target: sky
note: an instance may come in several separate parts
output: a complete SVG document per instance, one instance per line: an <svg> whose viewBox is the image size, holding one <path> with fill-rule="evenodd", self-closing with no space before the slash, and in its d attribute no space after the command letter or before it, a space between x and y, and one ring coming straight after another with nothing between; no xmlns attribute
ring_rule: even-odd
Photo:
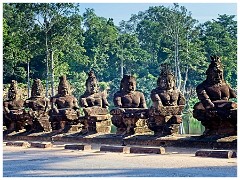
<svg viewBox="0 0 240 180"><path fill-rule="evenodd" d="M94 2L96 3L80 3L80 8L81 12L85 12L86 7L87 8L92 8L94 9L97 16L99 16L107 18L113 18L115 25L119 25L119 21L125 20L125 21L129 20L132 14L136 14L140 11L144 11L146 10L151 6L158 6L163 5L167 7L172 6L173 6L173 3L110 3L112 2L106 3L98 3ZM179 3L180 6L184 6L187 8L188 12L191 12L193 18L198 20L200 24L201 23L208 21L208 20L217 19L219 14L222 15L222 14L233 15L237 15L237 3Z"/></svg>

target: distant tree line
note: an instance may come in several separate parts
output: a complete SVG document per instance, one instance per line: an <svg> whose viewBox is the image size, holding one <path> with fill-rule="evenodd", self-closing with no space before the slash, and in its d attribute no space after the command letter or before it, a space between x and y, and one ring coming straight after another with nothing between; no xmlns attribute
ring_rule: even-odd
<svg viewBox="0 0 240 180"><path fill-rule="evenodd" d="M169 63L176 78L177 87L187 96L188 107L196 101L195 88L199 83L205 79L205 72L210 61L209 55L217 55L221 57L224 68L225 80L235 89L237 84L237 23L234 15L220 15L217 19L200 24L197 20L192 18L191 13L184 7L174 3L171 7L159 6L154 6L145 11L141 11L133 16L127 21L122 21L119 26L115 25L112 19L97 16L93 9L88 9L81 15L79 8L82 4L64 3L3 3L3 83L8 84L13 78L21 83L30 85L33 79L38 78L42 80L48 90L46 95L50 96L54 94L54 90L58 84L58 76L65 74L74 90L74 94L77 98L84 92L87 72L93 69L103 89L109 89L109 103L114 93L118 90L122 74L126 73L135 75L137 79L137 89L144 93L149 107L151 103L149 95L152 89L156 87L156 81L159 75L159 68L162 63Z"/></svg>

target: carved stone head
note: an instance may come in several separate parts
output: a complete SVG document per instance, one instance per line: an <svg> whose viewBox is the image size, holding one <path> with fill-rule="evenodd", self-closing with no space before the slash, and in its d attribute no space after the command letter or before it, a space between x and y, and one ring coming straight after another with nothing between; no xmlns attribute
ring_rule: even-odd
<svg viewBox="0 0 240 180"><path fill-rule="evenodd" d="M90 94L93 94L99 92L98 80L97 80L95 75L93 71L91 70L88 74L88 79L87 79L85 84L86 86L86 92Z"/></svg>
<svg viewBox="0 0 240 180"><path fill-rule="evenodd" d="M58 90L58 94L62 96L70 95L70 86L68 81L67 80L65 75L64 75L60 77L59 76L60 83L59 81Z"/></svg>
<svg viewBox="0 0 240 180"><path fill-rule="evenodd" d="M121 81L121 83L120 87L121 91L127 92L131 92L136 90L136 80L134 76L128 75L124 75Z"/></svg>
<svg viewBox="0 0 240 180"><path fill-rule="evenodd" d="M222 84L223 80L224 82L223 73L223 67L221 62L220 57L216 56L210 56L211 60L211 63L208 68L206 72L207 76L207 79L208 83L213 84Z"/></svg>
<svg viewBox="0 0 240 180"><path fill-rule="evenodd" d="M8 92L8 99L11 100L16 99L18 94L17 81L13 80L12 79Z"/></svg>
<svg viewBox="0 0 240 180"><path fill-rule="evenodd" d="M31 97L40 97L44 96L43 93L44 89L40 79L35 79L33 82L31 93Z"/></svg>
<svg viewBox="0 0 240 180"><path fill-rule="evenodd" d="M165 64L164 63L161 67L161 72L159 77L157 81L157 84L160 89L165 90L175 89L175 78L174 76L170 71L167 65Z"/></svg>

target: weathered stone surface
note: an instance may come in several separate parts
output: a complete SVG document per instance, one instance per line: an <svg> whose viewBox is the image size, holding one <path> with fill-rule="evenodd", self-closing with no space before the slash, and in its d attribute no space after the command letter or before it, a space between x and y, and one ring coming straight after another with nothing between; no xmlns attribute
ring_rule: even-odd
<svg viewBox="0 0 240 180"><path fill-rule="evenodd" d="M140 123L137 129L135 129L137 125L136 126L136 122L140 119L147 119L148 117L148 111L144 95L143 93L136 90L136 79L134 76L128 75L124 75L121 81L120 86L120 90L115 93L114 96L113 101L116 108L116 109L111 110L110 114L112 115L112 120L113 124L117 127L117 132L115 132L119 135L130 135L135 134L135 130L137 130L139 134L140 133L144 134L146 129L147 133L149 133L147 128L141 128L140 125L146 125Z"/></svg>
<svg viewBox="0 0 240 180"><path fill-rule="evenodd" d="M233 155L233 151L229 150L198 150L195 154L195 156L206 157L222 158L232 158Z"/></svg>
<svg viewBox="0 0 240 180"><path fill-rule="evenodd" d="M91 145L76 144L68 144L70 145L65 145L65 149L80 150L91 150Z"/></svg>
<svg viewBox="0 0 240 180"><path fill-rule="evenodd" d="M3 125L6 126L7 130L4 132L9 133L10 133L14 131L19 131L24 129L26 130L27 129L28 130L29 125L28 120L30 120L29 114L27 112L24 108L24 101L25 100L21 99L21 95L18 90L18 86L17 81L13 80L12 79L8 92L8 99L3 102Z"/></svg>
<svg viewBox="0 0 240 180"><path fill-rule="evenodd" d="M165 148L161 147L130 147L130 153L137 153L152 154L165 154Z"/></svg>
<svg viewBox="0 0 240 180"><path fill-rule="evenodd" d="M84 132L84 134L89 133L110 133L111 129L111 125L110 116L108 113L108 108L109 104L107 100L107 91L100 92L99 89L98 81L93 71L88 72L88 77L85 84L86 88L86 90L84 94L80 96L80 104L83 108L83 111L85 115L86 116L80 117L80 120L84 126L82 132Z"/></svg>
<svg viewBox="0 0 240 180"><path fill-rule="evenodd" d="M84 126L80 123L74 125L70 125L68 132L80 132L82 130L82 126Z"/></svg>
<svg viewBox="0 0 240 180"><path fill-rule="evenodd" d="M35 79L33 82L32 88L31 91L31 97L26 100L24 104L25 107L30 109L28 112L28 113L30 117L31 127L30 131L33 132L41 132L43 131L48 132L52 130L51 125L49 119L49 115L48 115L50 108L50 103L49 99L45 97L44 93L44 89L40 79Z"/></svg>
<svg viewBox="0 0 240 180"><path fill-rule="evenodd" d="M52 148L53 146L54 145L50 142L31 142L31 146L29 147L36 148Z"/></svg>
<svg viewBox="0 0 240 180"><path fill-rule="evenodd" d="M64 131L66 132L70 129L72 125L77 125L79 122L79 117L80 115L78 103L77 99L72 95L70 89L70 85L66 78L66 76L62 76L59 78L60 80L58 87L58 92L56 96L51 97L52 108L50 112L50 118L53 131L54 130L56 130L60 132Z"/></svg>
<svg viewBox="0 0 240 180"><path fill-rule="evenodd" d="M237 158L237 152L235 151L233 151L232 158Z"/></svg>
<svg viewBox="0 0 240 180"><path fill-rule="evenodd" d="M182 121L182 119L181 115L184 108L185 103L185 99L182 93L176 88L174 75L170 71L170 70L166 64L163 64L162 67L160 75L157 81L157 83L158 87L157 87L151 91L151 100L153 101L153 105L151 106L149 110L149 114L148 125L150 129L154 131L155 134L162 135L167 135L178 134L179 125Z"/></svg>
<svg viewBox="0 0 240 180"><path fill-rule="evenodd" d="M7 141L6 146L12 146L25 147L30 147L30 143L22 141L16 141L14 142L8 142Z"/></svg>
<svg viewBox="0 0 240 180"><path fill-rule="evenodd" d="M107 152L116 152L125 153L129 153L130 151L130 147L124 146L101 146L100 149L100 151Z"/></svg>
<svg viewBox="0 0 240 180"><path fill-rule="evenodd" d="M208 68L206 72L207 76L206 80L205 80L197 86L196 91L200 102L196 103L193 108L193 117L200 121L205 128L204 134L205 136L218 135L237 135L237 103L229 101L229 99L237 97L236 94L229 84L226 83L223 77L223 66L221 62L220 57L215 56L211 56L211 63Z"/></svg>

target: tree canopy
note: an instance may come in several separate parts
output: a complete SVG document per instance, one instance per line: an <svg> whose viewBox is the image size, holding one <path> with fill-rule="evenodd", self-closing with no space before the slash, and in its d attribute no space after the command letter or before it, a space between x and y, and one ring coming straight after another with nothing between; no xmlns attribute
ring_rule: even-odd
<svg viewBox="0 0 240 180"><path fill-rule="evenodd" d="M169 63L176 77L178 88L186 94L193 90L199 83L205 79L205 72L210 61L209 55L217 55L221 57L224 68L224 73L226 81L234 88L236 88L237 82L237 23L233 15L220 14L217 19L200 24L196 19L192 18L191 13L184 7L174 3L171 7L159 6L154 6L145 11L141 11L137 14L133 14L128 21L122 21L119 26L115 25L113 19L109 19L102 17L96 16L94 9L88 9L84 12L80 12L79 7L82 4L66 3L3 3L3 81L5 85L14 79L21 83L27 83L27 64L29 61L30 67L30 79L39 78L47 85L51 80L52 88L56 87L60 75L66 74L72 85L76 96L80 96L84 91L84 85L86 78L86 73L93 69L103 88L110 88L109 97L111 99L114 93L118 90L122 73L134 74L137 78L137 89L141 90L148 100L151 91L156 85L156 81L159 74L159 68L162 63Z"/></svg>

